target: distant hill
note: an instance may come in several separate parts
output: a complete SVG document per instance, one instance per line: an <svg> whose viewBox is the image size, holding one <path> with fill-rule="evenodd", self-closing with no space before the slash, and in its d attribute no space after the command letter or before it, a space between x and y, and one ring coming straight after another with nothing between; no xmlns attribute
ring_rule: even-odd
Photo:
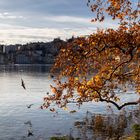
<svg viewBox="0 0 140 140"><path fill-rule="evenodd" d="M23 45L19 44L13 45L0 45L0 64L53 64L57 55L58 55L59 51L60 50L62 46L66 45L67 41L68 41L72 40L70 39L66 41L59 39L61 38L57 38L50 42L40 42L28 43Z"/></svg>

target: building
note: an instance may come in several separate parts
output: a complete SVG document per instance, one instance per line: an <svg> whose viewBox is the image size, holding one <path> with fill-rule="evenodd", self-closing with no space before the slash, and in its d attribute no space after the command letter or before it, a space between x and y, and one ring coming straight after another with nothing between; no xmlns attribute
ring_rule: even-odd
<svg viewBox="0 0 140 140"><path fill-rule="evenodd" d="M15 58L15 63L18 64L30 64L31 62L31 60L29 56L25 54L17 54Z"/></svg>
<svg viewBox="0 0 140 140"><path fill-rule="evenodd" d="M2 53L0 53L0 64L5 64L5 55Z"/></svg>

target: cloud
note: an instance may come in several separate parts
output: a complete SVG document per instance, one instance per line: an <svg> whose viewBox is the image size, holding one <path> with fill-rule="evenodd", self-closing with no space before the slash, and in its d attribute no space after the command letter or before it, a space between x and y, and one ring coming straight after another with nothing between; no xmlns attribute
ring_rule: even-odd
<svg viewBox="0 0 140 140"><path fill-rule="evenodd" d="M63 39L69 38L74 35L74 36L87 35L92 33L96 31L97 27L104 29L108 27L113 28L117 28L118 25L115 22L114 24L108 20L103 23L91 23L89 18L78 17L70 16L45 16L41 17L40 18L39 22L43 22L44 24L45 25L41 27L35 26L33 28L33 24L30 28L30 26L25 26L25 23L23 26L15 24L16 25L12 24L0 23L0 43L7 44L16 44L21 43L23 44L29 42L45 41L45 42L53 40L55 38L59 37ZM8 15L9 17L9 13L4 15ZM34 21L34 18L32 17L33 18L32 21ZM46 24L49 23L49 25Z"/></svg>
<svg viewBox="0 0 140 140"><path fill-rule="evenodd" d="M44 18L44 19L50 21L48 20L55 22L68 23L72 22L75 23L86 23L86 24L90 23L89 20L90 22L90 18L86 18L73 16L47 16L45 17Z"/></svg>
<svg viewBox="0 0 140 140"><path fill-rule="evenodd" d="M82 24L82 27L97 27L104 28L104 29L108 27L111 28L117 28L118 26L117 22L112 22L112 20L108 18L108 19L103 22L94 22L96 23L91 22L91 18L86 17L70 16L53 16L47 15L49 16L44 17L44 21L45 19L48 23L49 21L57 24L60 23L63 25L65 25L73 27L79 27L77 26L81 27Z"/></svg>
<svg viewBox="0 0 140 140"><path fill-rule="evenodd" d="M60 15L86 15L87 17L87 13L89 13L88 9L86 5L86 1L82 0L83 1L79 0L0 0L0 11L7 11L12 12L33 14L34 13L43 15L47 14Z"/></svg>
<svg viewBox="0 0 140 140"><path fill-rule="evenodd" d="M55 38L60 37L62 39L70 38L72 35L76 36L85 35L89 34L95 31L95 29L93 28L74 28L65 28L61 29L55 28L35 28L23 27L9 26L7 25L5 29L0 29L0 37L1 35L0 42L2 44L16 44L20 43L23 44L29 42L36 42L41 41L45 42L53 40Z"/></svg>
<svg viewBox="0 0 140 140"><path fill-rule="evenodd" d="M73 35L77 36L81 35L85 35L89 34L93 32L98 28L117 28L117 23L113 22L109 19L108 19L103 23L92 23L90 22L93 16L93 14L90 10L86 5L86 1L82 0L28 0L0 0L0 39L1 43L13 44L18 43L24 43L36 41L48 41L52 40L57 37L61 37L63 39L69 38Z"/></svg>
<svg viewBox="0 0 140 140"><path fill-rule="evenodd" d="M7 12L3 12L5 13L0 13L0 19L3 19L1 20L6 19L13 19L11 20L16 19L23 19L24 17L23 16L19 16L13 15Z"/></svg>

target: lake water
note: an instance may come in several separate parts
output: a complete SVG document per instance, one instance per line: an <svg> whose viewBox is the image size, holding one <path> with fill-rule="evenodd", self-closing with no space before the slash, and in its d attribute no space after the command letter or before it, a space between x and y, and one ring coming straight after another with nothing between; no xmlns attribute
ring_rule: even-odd
<svg viewBox="0 0 140 140"><path fill-rule="evenodd" d="M49 75L49 70L50 66L46 65L12 65L10 66L0 66L0 140L24 140L22 139L31 140L49 140L51 136L58 135L66 135L70 133L70 128L72 128L76 120L81 120L86 114L87 110L93 113L101 113L103 114L107 112L107 108L105 103L87 103L83 104L79 110L76 108L77 112L72 114L68 112L75 107L74 103L69 105L69 110L65 111L58 108L58 114L53 113L47 110L39 109L43 102L43 98L46 94L46 92L50 92L50 86L53 82ZM123 95L125 100L135 100L136 96L135 94L129 94L129 98L127 95ZM26 85L27 90L24 90L21 86L21 78L23 79ZM29 130L33 132L33 136L28 137L28 132ZM31 105L29 104L33 104L31 108L27 108L27 105ZM115 108L113 109L117 112ZM129 108L132 109L132 107Z"/></svg>

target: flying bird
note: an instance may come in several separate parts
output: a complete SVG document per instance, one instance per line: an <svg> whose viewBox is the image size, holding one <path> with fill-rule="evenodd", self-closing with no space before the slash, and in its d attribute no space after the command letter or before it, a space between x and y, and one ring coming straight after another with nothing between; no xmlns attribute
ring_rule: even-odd
<svg viewBox="0 0 140 140"><path fill-rule="evenodd" d="M27 105L27 108L32 108L30 107L34 104L29 104L31 105Z"/></svg>
<svg viewBox="0 0 140 140"><path fill-rule="evenodd" d="M23 123L26 125L30 125L28 126L32 127L32 124L30 120L26 122Z"/></svg>
<svg viewBox="0 0 140 140"><path fill-rule="evenodd" d="M28 137L33 136L33 132L31 128L29 129L28 130Z"/></svg>
<svg viewBox="0 0 140 140"><path fill-rule="evenodd" d="M54 77L55 76L51 74L50 76L53 80Z"/></svg>
<svg viewBox="0 0 140 140"><path fill-rule="evenodd" d="M25 84L22 78L21 80L21 86L26 90Z"/></svg>

